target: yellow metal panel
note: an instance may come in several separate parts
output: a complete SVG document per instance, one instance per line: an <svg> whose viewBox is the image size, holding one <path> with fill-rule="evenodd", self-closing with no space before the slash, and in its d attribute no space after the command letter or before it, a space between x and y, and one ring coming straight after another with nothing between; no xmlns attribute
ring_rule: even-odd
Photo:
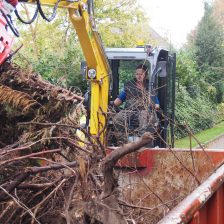
<svg viewBox="0 0 224 224"><path fill-rule="evenodd" d="M101 40L98 33L94 30L88 13L82 5L81 3L78 9L69 9L70 18L75 28L87 63L87 68L96 70L96 79L91 80L91 102L90 125L90 134L96 135L100 132L102 132L100 138L102 143L105 144L104 137L105 131L102 131L106 125L106 121L105 117L107 112L108 104L109 78L109 72L110 70L106 55L105 55Z"/></svg>
<svg viewBox="0 0 224 224"><path fill-rule="evenodd" d="M99 88L99 84L98 86L97 82L92 82L91 85L91 107L90 122L91 134L95 134L94 135L98 134L99 121L98 118L99 103L99 92L100 94Z"/></svg>

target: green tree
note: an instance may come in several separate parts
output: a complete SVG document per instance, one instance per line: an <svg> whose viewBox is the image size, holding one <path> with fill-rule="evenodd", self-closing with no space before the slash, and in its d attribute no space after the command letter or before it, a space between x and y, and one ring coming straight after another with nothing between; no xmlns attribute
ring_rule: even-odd
<svg viewBox="0 0 224 224"><path fill-rule="evenodd" d="M56 18L50 23L46 22L39 15L35 22L29 25L25 25L17 21L21 38L16 42L16 47L23 43L23 47L15 57L15 62L23 67L32 66L33 69L39 73L46 79L54 83L63 85L64 86L79 86L83 90L85 90L86 82L80 76L80 63L83 59L83 55L73 27L68 18L67 10L58 9ZM33 7L25 5L19 12L24 19L27 19L31 16L29 12L33 11ZM48 8L45 13L53 10Z"/></svg>
<svg viewBox="0 0 224 224"><path fill-rule="evenodd" d="M209 91L213 88L215 88L216 97L216 101L220 102L220 94L222 95L224 91L218 88L219 82L217 81L222 80L223 76L224 66L224 45L223 47L224 39L224 35L222 26L215 19L213 12L213 6L205 2L205 13L203 17L198 26L197 31L196 38L194 42L195 50L195 57L198 67L199 72L203 76L205 81L210 85Z"/></svg>
<svg viewBox="0 0 224 224"><path fill-rule="evenodd" d="M224 1L222 0L215 0L214 3L214 8L213 12L214 16L219 24L224 28L224 12L223 14L224 10Z"/></svg>
<svg viewBox="0 0 224 224"><path fill-rule="evenodd" d="M53 82L57 82L58 79L63 80L62 77L66 77L66 83L69 85L84 86L80 82L80 61L84 59L75 31L68 17L67 10L62 9L58 9L56 18L50 23L46 22L39 15L35 22L30 25L25 25L17 21L18 30L19 29L22 37L17 42L16 47L18 47L22 42L24 46L16 57L16 62L22 66L26 67L30 65L44 77ZM148 42L149 33L146 24L148 21L143 12L139 8L135 0L115 1L95 0L95 16L98 29L102 37L103 42L105 46L114 47L128 46L131 47L136 46L137 40L141 39L146 42ZM34 6L22 5L19 10L19 13L26 19L31 18ZM52 11L52 8L44 8L45 13L49 15Z"/></svg>
<svg viewBox="0 0 224 224"><path fill-rule="evenodd" d="M149 19L145 16L143 11L136 0L95 0L95 11L97 26L104 42L106 47L135 47L138 41L140 40L146 43L152 43L152 40L150 40Z"/></svg>
<svg viewBox="0 0 224 224"><path fill-rule="evenodd" d="M175 114L176 118L176 129L175 134L177 138L180 138L186 136L187 134L185 126L186 123L191 128L194 133L196 133L202 130L212 127L215 122L216 114L214 107L210 101L209 100L208 101L206 96L199 92L194 98L191 96L184 86L180 85L176 95L176 110Z"/></svg>
<svg viewBox="0 0 224 224"><path fill-rule="evenodd" d="M200 80L199 78L200 78L199 72L197 70L197 65L194 59L194 53L193 49L189 48L183 49L185 48L183 48L179 50L177 54L177 58L176 71L178 79L181 85L186 87L190 94L193 88L195 89L199 87L198 84Z"/></svg>
<svg viewBox="0 0 224 224"><path fill-rule="evenodd" d="M196 39L195 40L196 54L196 58L199 68L202 72L207 71L208 67L219 67L223 65L223 58L224 54L223 47L224 39L222 27L217 23L213 16L212 12L213 8L209 4L205 3L205 13L203 17L198 26ZM214 77L210 77L211 79Z"/></svg>

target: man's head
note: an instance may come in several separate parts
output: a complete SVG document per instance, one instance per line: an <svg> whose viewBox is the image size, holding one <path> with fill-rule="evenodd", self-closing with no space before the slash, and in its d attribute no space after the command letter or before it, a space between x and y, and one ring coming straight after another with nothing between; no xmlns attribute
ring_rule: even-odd
<svg viewBox="0 0 224 224"><path fill-rule="evenodd" d="M138 82L143 83L146 78L148 74L148 70L147 66L146 66L143 64L139 64L136 68L135 77L137 81Z"/></svg>

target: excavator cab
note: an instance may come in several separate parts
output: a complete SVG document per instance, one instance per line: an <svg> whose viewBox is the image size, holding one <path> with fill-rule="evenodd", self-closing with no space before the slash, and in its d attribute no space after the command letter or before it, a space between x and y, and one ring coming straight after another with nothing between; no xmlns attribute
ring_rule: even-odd
<svg viewBox="0 0 224 224"><path fill-rule="evenodd" d="M174 120L175 98L175 65L176 61L175 54L171 55L167 50L160 48L156 48L152 49L150 45L143 48L109 48L105 50L109 61L112 73L111 92L109 101L112 101L116 99L123 87L124 82L133 79L136 66L139 64L145 64L148 68L148 77L147 81L148 89L148 94L155 103L156 97L159 101L160 109L153 114L156 118L156 128L145 130L153 132L155 139L150 147L155 147L164 148L168 146L174 147ZM115 146L119 145L113 131L113 122L109 118L108 133L108 146ZM127 123L127 128L123 132L123 136L128 133L126 131L134 128L139 129L139 123L133 117L137 117L135 112L132 117ZM130 141L134 141L139 138L142 133L132 132L132 134L129 133L128 140ZM121 107L119 110L126 109ZM121 113L115 110L115 113Z"/></svg>

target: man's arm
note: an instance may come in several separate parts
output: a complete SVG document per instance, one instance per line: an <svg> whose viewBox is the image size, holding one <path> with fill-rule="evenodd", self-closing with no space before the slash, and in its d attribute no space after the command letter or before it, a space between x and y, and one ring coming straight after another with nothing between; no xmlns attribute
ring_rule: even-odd
<svg viewBox="0 0 224 224"><path fill-rule="evenodd" d="M116 98L113 103L115 106L119 106L124 102L122 101L118 98Z"/></svg>
<svg viewBox="0 0 224 224"><path fill-rule="evenodd" d="M160 109L160 103L158 97L156 95L155 102L155 109L158 110Z"/></svg>
<svg viewBox="0 0 224 224"><path fill-rule="evenodd" d="M159 100L157 96L150 95L149 100L151 110L152 108L156 110L159 110L160 108L160 104Z"/></svg>
<svg viewBox="0 0 224 224"><path fill-rule="evenodd" d="M123 90L122 90L118 97L114 100L113 104L116 106L120 106L126 99L126 92Z"/></svg>

